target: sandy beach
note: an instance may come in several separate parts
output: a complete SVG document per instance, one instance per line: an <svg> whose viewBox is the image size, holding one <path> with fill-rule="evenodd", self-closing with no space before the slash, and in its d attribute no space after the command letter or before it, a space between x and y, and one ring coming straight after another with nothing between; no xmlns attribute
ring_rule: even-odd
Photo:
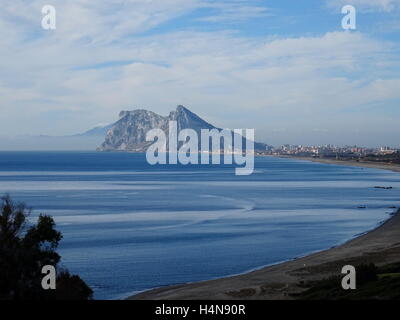
<svg viewBox="0 0 400 320"><path fill-rule="evenodd" d="M339 275L344 265L358 265L362 263L373 263L380 266L400 261L400 209L395 209L393 216L377 228L340 246L286 262L261 269L241 275L195 283L164 287L147 291L130 297L127 299L138 300L211 300L217 299L228 300L242 299L261 300L281 300L294 299L295 295L305 290L301 285L309 281L320 280L330 276ZM385 164L320 159L300 158L317 162L342 165L350 165L389 170L400 172L400 166Z"/></svg>
<svg viewBox="0 0 400 320"><path fill-rule="evenodd" d="M346 166L352 166L368 168L388 170L396 172L400 172L400 165L380 162L376 162L360 161L360 162L349 160L340 160L320 158L304 157L279 156L279 157L284 158L296 159L310 161L319 163L339 165Z"/></svg>

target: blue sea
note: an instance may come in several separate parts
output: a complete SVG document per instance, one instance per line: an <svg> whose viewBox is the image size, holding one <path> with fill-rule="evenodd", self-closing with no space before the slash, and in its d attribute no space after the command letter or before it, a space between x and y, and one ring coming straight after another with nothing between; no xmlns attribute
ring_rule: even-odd
<svg viewBox="0 0 400 320"><path fill-rule="evenodd" d="M145 154L81 152L0 152L0 193L9 193L16 201L24 201L33 211L30 218L33 223L40 213L52 215L64 237L59 248L62 258L62 266L79 275L93 288L97 299L117 299L150 288L209 279L237 274L335 246L375 227L393 212L389 207L399 205L400 174L382 170L322 164L299 160L264 157L256 158L254 175L248 176L235 176L233 166L185 166L177 165L151 166L146 163ZM377 189L373 186L393 186L391 190Z"/></svg>

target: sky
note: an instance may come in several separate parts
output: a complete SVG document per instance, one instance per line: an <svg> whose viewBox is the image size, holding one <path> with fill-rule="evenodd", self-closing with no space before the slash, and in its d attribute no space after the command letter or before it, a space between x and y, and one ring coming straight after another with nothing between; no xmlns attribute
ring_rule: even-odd
<svg viewBox="0 0 400 320"><path fill-rule="evenodd" d="M183 105L214 125L224 128L255 128L257 140L273 145L288 144L324 144L373 146L386 145L400 147L400 127L398 123L400 112L400 0L218 0L116 0L110 1L70 0L2 0L0 11L0 137L22 135L69 135L85 131L97 125L117 121L120 110L148 109L165 116L178 105ZM341 9L345 5L354 5L357 15L356 30L343 30ZM56 10L56 30L46 30L41 27L43 5L53 5Z"/></svg>

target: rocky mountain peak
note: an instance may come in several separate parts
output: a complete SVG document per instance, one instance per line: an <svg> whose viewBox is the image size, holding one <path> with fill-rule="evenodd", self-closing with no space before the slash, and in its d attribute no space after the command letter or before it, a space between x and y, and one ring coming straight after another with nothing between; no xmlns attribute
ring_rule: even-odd
<svg viewBox="0 0 400 320"><path fill-rule="evenodd" d="M145 152L152 143L146 141L147 132L153 129L158 128L167 133L169 129L169 121L177 121L178 131L185 129L193 129L200 135L201 129L206 129L210 130L215 129L222 130L215 127L198 116L182 105L180 105L166 117L147 110L141 109L130 111L121 111L119 115L120 119L109 129L104 142L98 150L103 151L124 151Z"/></svg>

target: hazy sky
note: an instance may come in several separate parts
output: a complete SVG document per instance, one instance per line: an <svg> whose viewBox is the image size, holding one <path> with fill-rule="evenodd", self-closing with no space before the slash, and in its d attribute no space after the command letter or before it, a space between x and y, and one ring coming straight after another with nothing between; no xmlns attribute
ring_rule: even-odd
<svg viewBox="0 0 400 320"><path fill-rule="evenodd" d="M256 139L271 144L315 144L320 143L399 146L400 128L400 0L283 0L267 1L245 0L122 0L108 1L77 0L1 0L0 12L0 136L28 134L66 135L84 131L100 123L115 122L120 110L144 108L166 115L180 103L217 126L231 128L256 128ZM341 7L348 3L357 8L357 31L343 31ZM45 30L41 28L42 6L48 4L55 6L57 13L57 30Z"/></svg>

